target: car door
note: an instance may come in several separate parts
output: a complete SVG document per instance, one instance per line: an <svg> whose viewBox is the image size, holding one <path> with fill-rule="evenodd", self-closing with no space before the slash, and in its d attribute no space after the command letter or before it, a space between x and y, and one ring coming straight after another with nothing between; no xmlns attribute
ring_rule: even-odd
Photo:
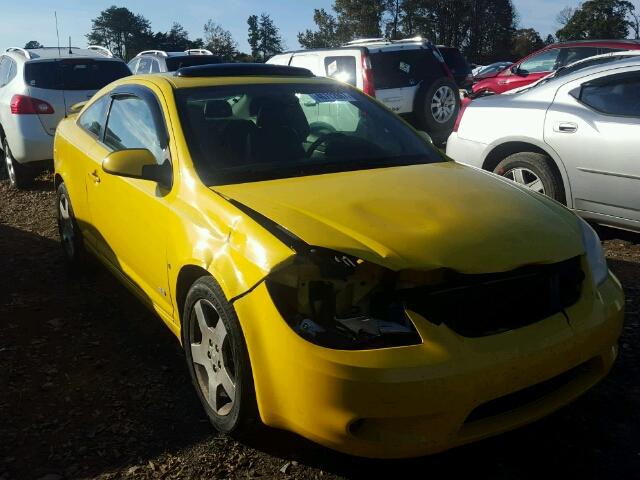
<svg viewBox="0 0 640 480"><path fill-rule="evenodd" d="M56 150L55 155L65 158L73 158L74 162L65 162L66 173L65 182L70 195L75 215L82 233L84 242L95 249L97 233L92 223L88 205L86 176L95 168L94 163L102 155L99 143L103 135L106 117L111 100L110 95L106 94L96 100L84 110L78 118L76 124L82 131L75 137L73 142L65 142L63 146L56 143Z"/></svg>
<svg viewBox="0 0 640 480"><path fill-rule="evenodd" d="M173 314L168 279L166 253L170 190L153 181L121 177L105 173L102 168L102 161L110 152L133 148L146 148L152 152L159 164L171 162L167 129L158 97L150 89L140 86L123 85L111 93L112 100L102 141L93 153L94 162L88 176L87 192L92 223L98 232L97 245L98 252L116 269L140 288L147 298L168 315Z"/></svg>
<svg viewBox="0 0 640 480"><path fill-rule="evenodd" d="M633 221L640 222L640 70L618 69L570 82L560 87L546 117L544 131L545 140L560 156L565 164L569 177L575 209Z"/></svg>
<svg viewBox="0 0 640 480"><path fill-rule="evenodd" d="M508 70L500 74L497 78L496 87L497 93L501 93L528 85L546 76L557 68L557 63L560 52L559 48L551 48L532 55L526 58L520 63L513 66Z"/></svg>

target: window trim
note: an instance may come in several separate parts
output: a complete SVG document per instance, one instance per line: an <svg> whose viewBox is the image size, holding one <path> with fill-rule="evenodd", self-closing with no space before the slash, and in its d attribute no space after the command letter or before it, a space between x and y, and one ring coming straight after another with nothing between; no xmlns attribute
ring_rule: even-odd
<svg viewBox="0 0 640 480"><path fill-rule="evenodd" d="M159 99L153 91L146 87L134 84L125 84L117 87L107 94L111 96L111 100L106 114L105 125L100 141L105 147L111 151L116 151L108 147L104 142L104 137L106 133L109 120L114 101L123 98L131 97L139 99L149 107L153 118L161 149L166 152L166 158L163 160L167 160L173 165L170 146L170 138L166 122L162 110Z"/></svg>
<svg viewBox="0 0 640 480"><path fill-rule="evenodd" d="M109 97L109 94L104 94L99 97L95 100L85 109L82 112L78 117L76 121L76 125L82 130L101 143L106 129L106 122L111 105L112 101ZM97 103L106 98L107 104L102 116L101 134L98 136L93 132L85 128L80 122L85 113Z"/></svg>
<svg viewBox="0 0 640 480"><path fill-rule="evenodd" d="M631 77L636 78L640 77L640 71L636 70L601 77L581 83L579 87L572 89L569 93L575 100L586 108L601 115L609 117L639 119L640 117L640 113L636 115L629 115L610 113L600 110L582 100L583 91L585 87L594 86L598 86L598 84L608 84L622 78Z"/></svg>

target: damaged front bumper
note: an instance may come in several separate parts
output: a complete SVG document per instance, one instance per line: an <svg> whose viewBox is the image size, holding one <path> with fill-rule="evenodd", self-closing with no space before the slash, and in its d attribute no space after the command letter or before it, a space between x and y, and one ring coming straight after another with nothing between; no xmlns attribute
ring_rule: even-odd
<svg viewBox="0 0 640 480"><path fill-rule="evenodd" d="M358 456L388 458L420 456L491 436L531 422L548 414L573 400L605 376L617 356L617 342L622 326L624 299L619 282L611 274L600 287L585 286L579 301L565 311L529 325L502 333L478 338L463 337L442 324L436 325L415 314L409 314L422 339L422 344L373 350L335 350L312 344L293 331L276 309L264 282L234 304L245 335L252 366L260 417L266 425L293 431L330 448Z"/></svg>

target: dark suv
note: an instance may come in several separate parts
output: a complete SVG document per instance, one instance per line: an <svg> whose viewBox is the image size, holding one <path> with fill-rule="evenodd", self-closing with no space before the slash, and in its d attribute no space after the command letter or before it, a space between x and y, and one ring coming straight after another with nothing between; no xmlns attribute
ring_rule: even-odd
<svg viewBox="0 0 640 480"><path fill-rule="evenodd" d="M141 52L128 63L129 68L133 74L159 73L162 72L172 72L184 67L200 65L221 63L221 59L208 50L204 49L192 49L181 52L168 52L160 50L149 50Z"/></svg>
<svg viewBox="0 0 640 480"><path fill-rule="evenodd" d="M455 47L442 46L440 45L436 48L438 48L451 72L458 86L462 89L470 89L473 83L472 69L460 50Z"/></svg>

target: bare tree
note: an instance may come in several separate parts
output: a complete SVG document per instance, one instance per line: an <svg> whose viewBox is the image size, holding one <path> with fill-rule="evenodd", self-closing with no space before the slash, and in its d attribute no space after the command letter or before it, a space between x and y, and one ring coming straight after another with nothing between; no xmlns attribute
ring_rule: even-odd
<svg viewBox="0 0 640 480"><path fill-rule="evenodd" d="M575 12L575 10L571 7L567 6L560 11L556 17L556 21L559 25L563 27L567 25Z"/></svg>

